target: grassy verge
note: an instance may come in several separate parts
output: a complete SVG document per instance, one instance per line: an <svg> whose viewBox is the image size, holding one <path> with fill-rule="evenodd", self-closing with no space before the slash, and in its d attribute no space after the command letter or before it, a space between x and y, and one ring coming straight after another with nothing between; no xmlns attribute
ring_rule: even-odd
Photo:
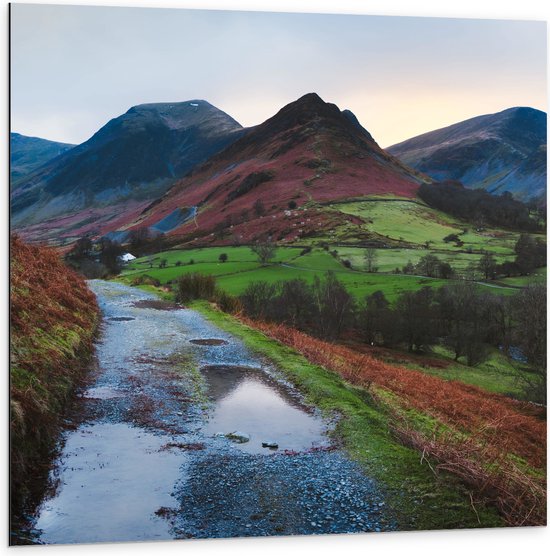
<svg viewBox="0 0 550 556"><path fill-rule="evenodd" d="M63 410L75 387L84 376L86 365L92 350L92 342L98 320L98 308L94 296L88 289L83 279L64 265L58 254L52 249L27 245L13 237L11 241L10 296L11 306L10 317L11 331L10 354L10 478L12 511L16 513L22 506L29 495L30 483L36 475L47 472L50 451L56 439Z"/></svg>
<svg viewBox="0 0 550 556"><path fill-rule="evenodd" d="M267 358L280 368L296 386L306 395L307 401L315 405L328 414L338 413L341 417L334 433L342 440L348 453L365 468L367 473L378 481L385 488L390 506L396 514L400 530L459 528L503 526L503 522L494 510L484 506L472 507L469 493L454 476L444 473L435 476L428 465L422 463L420 453L402 445L391 432L389 415L384 406L377 402L366 389L353 386L345 381L336 374L310 362L295 351L268 337L262 333L241 323L233 317L215 310L207 302L194 302L192 306L216 325L240 338L250 349Z"/></svg>

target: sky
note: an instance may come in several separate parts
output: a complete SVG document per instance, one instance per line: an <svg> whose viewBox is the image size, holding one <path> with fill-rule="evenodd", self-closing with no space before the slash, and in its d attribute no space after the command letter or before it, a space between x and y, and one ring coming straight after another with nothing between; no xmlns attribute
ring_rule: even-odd
<svg viewBox="0 0 550 556"><path fill-rule="evenodd" d="M351 110L383 148L416 135L478 115L496 112L514 106L529 106L547 111L546 68L546 22L528 21L281 13L16 4L11 5L11 131L71 143L82 143L108 121L140 103L204 99L231 115L244 126L258 125L288 103L309 92L316 92L326 101Z"/></svg>

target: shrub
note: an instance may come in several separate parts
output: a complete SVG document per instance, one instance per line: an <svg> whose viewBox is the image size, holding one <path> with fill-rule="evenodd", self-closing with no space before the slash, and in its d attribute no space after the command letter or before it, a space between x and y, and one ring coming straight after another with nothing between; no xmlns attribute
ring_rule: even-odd
<svg viewBox="0 0 550 556"><path fill-rule="evenodd" d="M253 209L255 213L257 216L261 216L265 215L266 211L265 206L261 199L257 199L253 205Z"/></svg>
<svg viewBox="0 0 550 556"><path fill-rule="evenodd" d="M226 313L234 314L239 313L242 309L242 305L239 299L233 296L222 290L217 290L215 296L215 301L219 308L221 310Z"/></svg>
<svg viewBox="0 0 550 556"><path fill-rule="evenodd" d="M296 201L292 200L288 203L288 208L292 210L297 208L297 204Z"/></svg>
<svg viewBox="0 0 550 556"><path fill-rule="evenodd" d="M137 276L132 279L131 284L132 286L147 285L158 287L160 286L160 281L157 279L148 275L144 274L144 275Z"/></svg>
<svg viewBox="0 0 550 556"><path fill-rule="evenodd" d="M269 318L271 314L271 308L273 304L273 300L277 292L277 288L274 284L270 284L266 282L251 282L240 297L245 312L251 317L263 319Z"/></svg>
<svg viewBox="0 0 550 556"><path fill-rule="evenodd" d="M218 258L221 263L225 263L228 259L228 255L225 253L221 253Z"/></svg>
<svg viewBox="0 0 550 556"><path fill-rule="evenodd" d="M176 284L175 302L180 303L185 303L195 299L200 299L213 300L216 290L214 277L210 275L205 275L198 273L191 273L179 277Z"/></svg>

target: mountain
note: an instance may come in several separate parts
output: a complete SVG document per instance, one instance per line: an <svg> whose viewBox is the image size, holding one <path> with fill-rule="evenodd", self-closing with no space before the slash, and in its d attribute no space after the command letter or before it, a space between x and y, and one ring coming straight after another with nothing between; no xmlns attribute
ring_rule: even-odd
<svg viewBox="0 0 550 556"><path fill-rule="evenodd" d="M516 107L494 114L480 116L406 140L387 149L392 154L399 158L406 164L429 175L437 181L456 180L471 188L484 188L491 193L499 194L508 191L521 200L526 200L546 197L546 113L532 108Z"/></svg>
<svg viewBox="0 0 550 556"><path fill-rule="evenodd" d="M341 111L336 105L324 102L316 93L310 93L283 108L274 116L258 126L249 129L242 137L174 184L166 194L151 204L138 218L125 224L124 229L146 227L172 234L209 237L234 235L248 241L266 233L280 240L289 240L315 233L315 229L330 226L325 213L318 207L334 201L376 195L397 195L403 197L414 197L420 183L426 182L428 178L409 168L380 148L351 112ZM289 204L300 210L288 210Z"/></svg>
<svg viewBox="0 0 550 556"><path fill-rule="evenodd" d="M76 234L82 231L81 223L90 222L97 226L119 216L121 211L142 209L149 202L166 191L173 182L184 175L193 167L237 139L243 132L243 127L225 113L203 100L193 100L188 102L148 104L136 106L109 122L84 143L64 153L38 169L19 183L11 198L12 224L16 227L37 225L37 230L44 229L43 223L47 220L53 229L70 227ZM61 219L58 226L54 219Z"/></svg>
<svg viewBox="0 0 550 556"><path fill-rule="evenodd" d="M74 145L52 141L40 138L27 136L12 132L10 135L10 183L15 184L19 179L33 171L45 163L74 147Z"/></svg>

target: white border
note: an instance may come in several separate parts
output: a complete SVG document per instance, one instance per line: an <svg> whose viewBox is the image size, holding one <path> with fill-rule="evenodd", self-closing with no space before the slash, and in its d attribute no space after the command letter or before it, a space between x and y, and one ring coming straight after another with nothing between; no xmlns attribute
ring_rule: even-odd
<svg viewBox="0 0 550 556"><path fill-rule="evenodd" d="M55 547L19 547L8 550L29 554L65 555L70 554L95 554L100 550L102 554L119 556L149 554L219 555L223 551L224 556L273 555L282 553L324 556L364 554L368 553L389 555L398 554L408 556L439 554L447 556L490 554L501 556L539 555L550 548L550 531L546 528L404 533L357 535L192 541L161 543L147 543L91 545ZM123 1L36 0L27 3L48 4L99 5L243 10L423 16L473 18L540 20L549 21L550 3L542 0L480 0L465 0L450 3L432 0L307 0L163 0L158 2L137 0ZM4 109L1 114L3 132L0 138L0 166L3 171L3 194L1 207L6 217L6 232L0 243L0 255L4 263L0 267L0 283L5 294L1 299L6 308L3 321L6 331L0 338L0 354L2 362L7 362L7 228L8 163L7 146L8 133L7 84L1 91ZM3 441L0 465L2 481L0 491L0 553L7 552L7 451L7 408L2 404L0 435ZM6 84L8 72L7 45L8 7L4 2L2 17L1 65ZM7 369L4 365L4 375L3 402L7 395Z"/></svg>

